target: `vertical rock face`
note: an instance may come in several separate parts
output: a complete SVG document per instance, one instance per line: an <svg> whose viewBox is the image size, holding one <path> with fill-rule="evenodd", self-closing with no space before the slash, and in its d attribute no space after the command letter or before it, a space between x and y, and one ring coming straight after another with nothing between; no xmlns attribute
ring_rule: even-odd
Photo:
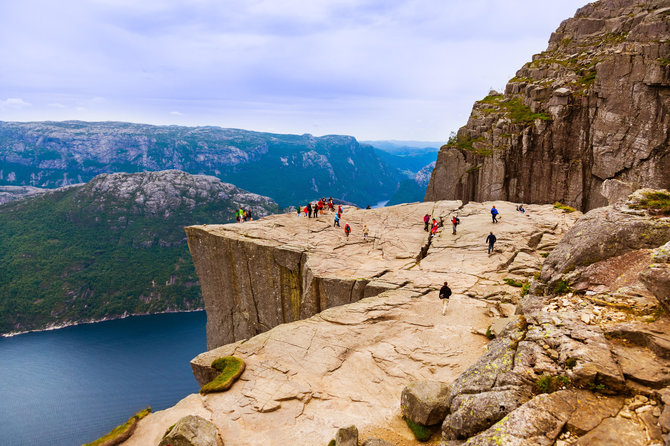
<svg viewBox="0 0 670 446"><path fill-rule="evenodd" d="M426 200L460 199L466 201L504 200L532 203L563 202L584 211L608 204L601 192L602 183L608 179L616 179L638 186L666 188L670 185L670 150L669 146L670 100L670 0L601 0L579 9L574 17L563 22L551 37L546 51L536 55L509 81L503 95L494 91L475 104L468 122L441 150L426 193Z"/></svg>

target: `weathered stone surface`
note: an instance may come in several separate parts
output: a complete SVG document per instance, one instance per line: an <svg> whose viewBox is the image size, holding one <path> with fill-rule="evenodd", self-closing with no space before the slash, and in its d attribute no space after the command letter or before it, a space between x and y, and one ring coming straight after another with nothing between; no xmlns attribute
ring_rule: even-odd
<svg viewBox="0 0 670 446"><path fill-rule="evenodd" d="M362 446L393 446L393 444L387 441L380 439L372 438L365 441Z"/></svg>
<svg viewBox="0 0 670 446"><path fill-rule="evenodd" d="M647 248L655 249L670 240L670 226L665 218L650 218L643 212L632 211L625 203L593 210L583 215L551 253L547 258L542 268L541 279L551 285L562 277L564 273L569 272L578 267L582 267L636 250Z"/></svg>
<svg viewBox="0 0 670 446"><path fill-rule="evenodd" d="M199 416L189 415L179 420L165 437L160 441L159 446L223 446L223 442L220 437L215 426L209 421Z"/></svg>
<svg viewBox="0 0 670 446"><path fill-rule="evenodd" d="M643 446L648 445L644 428L630 419L619 416L615 418L607 418L597 427L579 439L576 445L579 446Z"/></svg>
<svg viewBox="0 0 670 446"><path fill-rule="evenodd" d="M336 439L336 446L358 446L358 429L353 425L347 427L338 429L335 439Z"/></svg>
<svg viewBox="0 0 670 446"><path fill-rule="evenodd" d="M633 347L629 347L620 343L613 343L613 350L615 357L625 376L647 386L655 388L661 388L670 384L670 361L662 358L658 358L655 354L648 350Z"/></svg>
<svg viewBox="0 0 670 446"><path fill-rule="evenodd" d="M670 83L670 68L666 61L670 56L667 40L670 31L667 16L668 0L643 0L639 1L601 0L589 4L578 10L574 18L564 21L552 35L547 50L534 56L507 84L504 95L491 95L475 104L467 124L458 131L458 138L441 148L426 194L426 200L459 199L463 201L507 200L526 203L548 203L559 201L585 211L608 204L601 192L604 180L614 179L643 186L662 188L670 188L670 147L667 143L667 130L670 125L670 97L666 94Z"/></svg>
<svg viewBox="0 0 670 446"><path fill-rule="evenodd" d="M409 384L403 390L401 396L401 411L403 416L416 423L426 426L434 425L442 422L447 414L451 400L450 395L450 385L435 381L417 381Z"/></svg>
<svg viewBox="0 0 670 446"><path fill-rule="evenodd" d="M608 397L594 394L590 392L583 391L576 394L576 399L575 410L567 421L566 425L569 432L580 436L593 429L601 423L603 419L616 416L623 405L623 397Z"/></svg>
<svg viewBox="0 0 670 446"><path fill-rule="evenodd" d="M364 438L382 438L394 444L413 443L413 436L401 416L398 397L410 381L427 380L449 383L480 357L488 340L471 332L490 326L485 299L495 302L519 297L520 289L507 286L502 279L509 276L506 263L515 252L527 249L530 237L543 232L542 243L556 243L577 216L568 216L550 206L528 205L528 215L514 212L514 203L495 203L507 216L498 226L500 252L488 257L484 237L490 231L490 203L465 205L447 202L406 205L376 210L345 209L342 220L350 222L354 231L348 241L340 230L291 215L269 217L260 221L212 229L211 237L219 230L224 238L230 231L234 240L243 236L247 242L267 246L274 240L298 250L305 248L308 266L315 277L326 277L334 288L336 279L342 278L350 284L363 278L394 284L395 288L359 301L329 308L312 317L281 325L246 340L225 345L200 355L191 362L199 383L211 378L211 361L219 356L236 355L248 365L240 380L227 392L202 396L194 395L229 444L261 445L271 444L326 445L339 427L355 424ZM173 423L172 408L144 419L126 446L157 444L161 434ZM428 240L421 220L426 211L445 219L457 208L462 224L456 236L440 228L420 263L416 261L416 253ZM443 317L437 289L447 279L454 293ZM358 232L365 223L374 239L366 244ZM275 411L265 412L265 408L278 406ZM211 248L212 261L219 259ZM508 368L505 358L498 363Z"/></svg>
<svg viewBox="0 0 670 446"><path fill-rule="evenodd" d="M670 241L664 245L656 249L652 257L652 264L644 271L640 275L640 279L645 285L654 295L665 308L666 312L670 312Z"/></svg>
<svg viewBox="0 0 670 446"><path fill-rule="evenodd" d="M469 439L466 444L476 446L510 445L519 446L545 446L553 445L564 425L575 410L577 398L576 392L570 391L561 391L548 395L539 395L517 409L485 431Z"/></svg>

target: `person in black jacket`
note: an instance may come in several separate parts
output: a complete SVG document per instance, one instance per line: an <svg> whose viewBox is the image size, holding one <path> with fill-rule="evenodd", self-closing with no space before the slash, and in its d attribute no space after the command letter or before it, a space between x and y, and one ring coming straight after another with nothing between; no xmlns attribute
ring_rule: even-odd
<svg viewBox="0 0 670 446"><path fill-rule="evenodd" d="M488 244L488 254L491 254L494 250L494 245L496 241L497 240L495 235L491 232L489 232L491 233L487 236L486 241Z"/></svg>
<svg viewBox="0 0 670 446"><path fill-rule="evenodd" d="M443 286L441 288L439 293L439 297L442 301L443 303L443 307L442 314L445 315L448 301L452 293L451 289L448 286L448 282L445 281Z"/></svg>

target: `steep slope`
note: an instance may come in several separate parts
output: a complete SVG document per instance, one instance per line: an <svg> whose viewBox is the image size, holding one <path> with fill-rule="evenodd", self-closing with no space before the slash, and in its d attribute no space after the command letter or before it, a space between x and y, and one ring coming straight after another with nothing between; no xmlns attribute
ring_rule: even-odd
<svg viewBox="0 0 670 446"><path fill-rule="evenodd" d="M87 181L100 173L152 171L178 169L191 173L212 175L250 191L272 197L283 206L296 205L318 196L333 196L364 206L388 197L396 190L399 174L395 169L379 159L370 146L359 144L354 137L333 135L318 137L310 135L283 135L213 127L157 126L116 122L91 123L71 121L67 122L36 122L32 123L0 122L0 184L54 187Z"/></svg>
<svg viewBox="0 0 670 446"><path fill-rule="evenodd" d="M606 179L617 179L639 186L666 188L670 186L670 157L669 138L670 116L670 0L600 0L578 10L574 18L564 21L550 38L548 50L536 55L508 82L504 95L494 92L475 104L468 122L441 150L426 195L425 200L456 199L481 201L498 199L530 203L563 202L585 211L608 203L599 190Z"/></svg>
<svg viewBox="0 0 670 446"><path fill-rule="evenodd" d="M234 219L234 211L241 205L259 216L278 211L278 206L268 198L246 192L213 177L189 175L178 170L134 174L103 174L84 185L70 186L0 206L0 261L3 266L0 278L0 333L37 329L60 324L114 317L126 314L202 308L202 299L193 265L188 252L183 227L194 222L226 222Z"/></svg>

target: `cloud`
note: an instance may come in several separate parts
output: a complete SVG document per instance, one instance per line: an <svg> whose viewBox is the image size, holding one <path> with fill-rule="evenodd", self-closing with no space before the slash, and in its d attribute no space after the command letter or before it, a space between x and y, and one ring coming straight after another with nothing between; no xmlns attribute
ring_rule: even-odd
<svg viewBox="0 0 670 446"><path fill-rule="evenodd" d="M22 109L33 106L32 104L20 98L8 98L4 100L0 100L0 109Z"/></svg>
<svg viewBox="0 0 670 446"><path fill-rule="evenodd" d="M184 114L178 111L172 111L171 110L170 115L177 116L184 116Z"/></svg>
<svg viewBox="0 0 670 446"><path fill-rule="evenodd" d="M48 107L59 109L63 109L67 107L65 105L60 103L55 102L54 103L50 103L49 102Z"/></svg>
<svg viewBox="0 0 670 446"><path fill-rule="evenodd" d="M311 130L315 120L324 132L352 134L367 138L446 139L451 131L464 124L474 101L486 95L490 87L501 88L533 54L543 50L552 31L588 0L566 0L559 2L472 0L323 0L307 2L300 0L144 0L65 0L56 3L46 0L24 0L20 2L0 2L0 38L14 43L0 46L3 69L0 75L0 89L28 99L35 105L16 114L17 119L28 116L41 117L57 112L51 104L84 104L97 119L161 122L181 115L188 124L213 124L300 133ZM3 117L12 116L5 105ZM179 110L180 115L164 111Z"/></svg>

